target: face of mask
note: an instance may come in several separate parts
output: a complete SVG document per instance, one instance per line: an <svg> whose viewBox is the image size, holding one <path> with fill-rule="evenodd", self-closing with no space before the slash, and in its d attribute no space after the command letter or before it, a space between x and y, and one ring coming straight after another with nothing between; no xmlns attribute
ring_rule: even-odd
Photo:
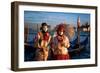
<svg viewBox="0 0 100 73"><path fill-rule="evenodd" d="M48 27L47 26L43 26L43 31L46 32L48 31Z"/></svg>
<svg viewBox="0 0 100 73"><path fill-rule="evenodd" d="M58 31L59 36L60 35L63 35L63 31Z"/></svg>

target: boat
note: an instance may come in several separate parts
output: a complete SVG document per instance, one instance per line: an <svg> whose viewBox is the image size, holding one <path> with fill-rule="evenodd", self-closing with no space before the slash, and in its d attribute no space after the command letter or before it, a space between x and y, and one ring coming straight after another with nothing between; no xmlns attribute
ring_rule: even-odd
<svg viewBox="0 0 100 73"><path fill-rule="evenodd" d="M80 41L80 44L77 44L77 38L71 42L69 43L71 44L69 48L68 49L69 53L71 57L75 56L75 54L78 54L78 56L81 52L82 51L86 50L86 46L88 43L88 35L84 40Z"/></svg>

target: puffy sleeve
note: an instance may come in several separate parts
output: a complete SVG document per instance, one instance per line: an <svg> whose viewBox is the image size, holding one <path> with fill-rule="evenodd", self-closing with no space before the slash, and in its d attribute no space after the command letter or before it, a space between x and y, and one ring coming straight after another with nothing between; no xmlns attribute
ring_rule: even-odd
<svg viewBox="0 0 100 73"><path fill-rule="evenodd" d="M39 32L35 37L35 39L33 39L34 43L34 47L36 48L39 47L39 41L40 37Z"/></svg>
<svg viewBox="0 0 100 73"><path fill-rule="evenodd" d="M65 44L66 48L69 48L70 46L69 40L67 36L65 37L66 41L65 39Z"/></svg>

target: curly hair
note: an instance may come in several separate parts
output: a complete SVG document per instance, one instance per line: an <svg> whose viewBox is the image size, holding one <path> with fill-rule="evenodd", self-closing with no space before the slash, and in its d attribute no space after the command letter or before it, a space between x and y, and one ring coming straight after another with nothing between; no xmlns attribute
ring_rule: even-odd
<svg viewBox="0 0 100 73"><path fill-rule="evenodd" d="M64 24L60 24L57 26L57 30L55 31L59 32L57 31L61 31L65 32L65 28Z"/></svg>

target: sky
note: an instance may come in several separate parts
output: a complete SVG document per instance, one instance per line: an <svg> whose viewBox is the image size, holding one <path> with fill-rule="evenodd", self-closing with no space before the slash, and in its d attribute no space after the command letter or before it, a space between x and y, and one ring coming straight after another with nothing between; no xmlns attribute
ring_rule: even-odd
<svg viewBox="0 0 100 73"><path fill-rule="evenodd" d="M78 25L77 24L77 20L78 16L80 17L80 21L81 25L87 22L90 23L90 14L78 13L69 13L65 12L67 13L61 12L51 12L37 11L24 11L24 22L27 23L34 23L32 24L36 23L34 24L40 24L44 22L45 22L49 25L55 25L53 26L60 24L61 23L65 23L70 24L74 26Z"/></svg>

